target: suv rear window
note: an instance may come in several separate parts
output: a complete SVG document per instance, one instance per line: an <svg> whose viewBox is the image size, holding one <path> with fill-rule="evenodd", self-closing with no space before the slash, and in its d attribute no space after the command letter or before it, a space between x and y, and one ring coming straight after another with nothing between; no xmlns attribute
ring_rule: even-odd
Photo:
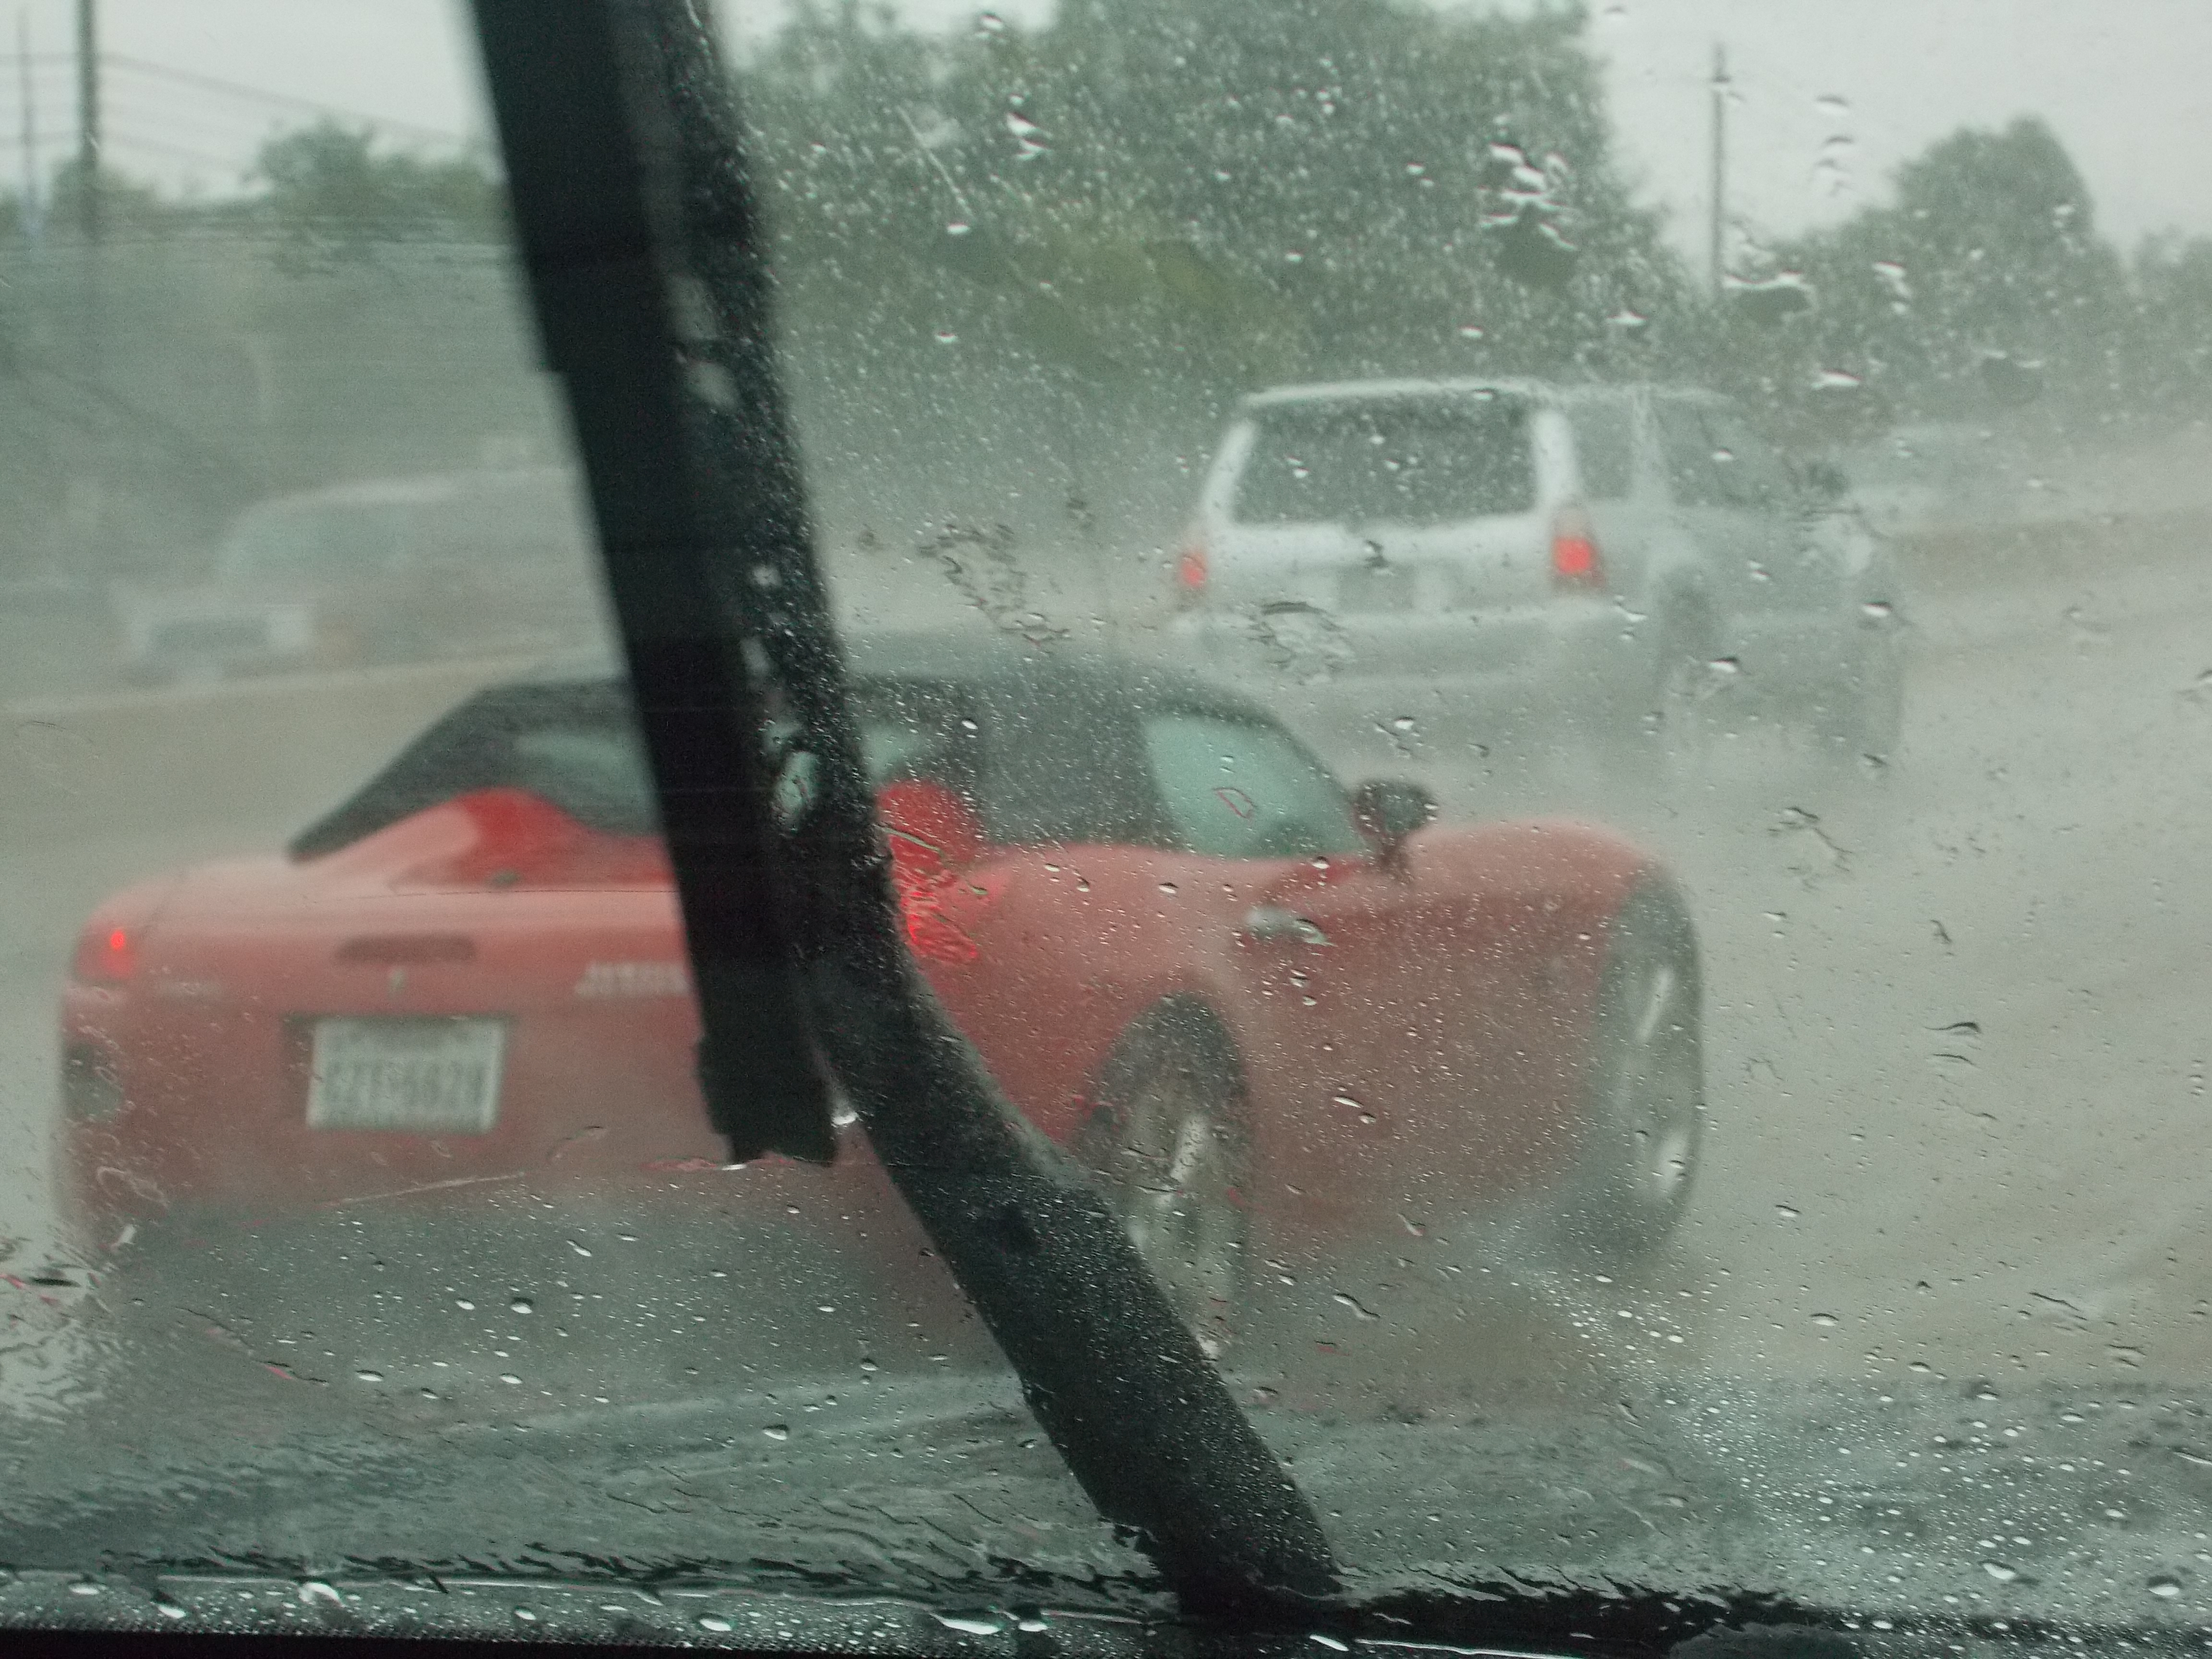
<svg viewBox="0 0 2212 1659"><path fill-rule="evenodd" d="M1280 407L1260 413L1257 438L1240 477L1232 511L1237 520L1255 524L1321 523L1431 525L1528 511L1534 504L1535 486L1526 405L1516 398L1414 400Z"/></svg>
<svg viewBox="0 0 2212 1659"><path fill-rule="evenodd" d="M1634 470L1633 430L1629 406L1621 403L1584 400L1570 404L1566 411L1575 441L1582 488L1586 500L1601 501L1623 500L1632 493Z"/></svg>

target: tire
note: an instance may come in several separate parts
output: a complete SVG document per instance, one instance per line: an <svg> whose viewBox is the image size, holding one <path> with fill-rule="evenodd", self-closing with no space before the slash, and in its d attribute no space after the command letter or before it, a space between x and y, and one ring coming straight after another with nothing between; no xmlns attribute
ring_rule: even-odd
<svg viewBox="0 0 2212 1659"><path fill-rule="evenodd" d="M1245 1300L1249 1218L1243 1195L1250 1159L1242 1073L1227 1037L1208 1015L1182 1005L1168 1005L1138 1023L1121 1038L1102 1074L1094 1109L1078 1146L1146 1263L1208 1354L1218 1356L1229 1344Z"/></svg>
<svg viewBox="0 0 2212 1659"><path fill-rule="evenodd" d="M1694 930L1677 894L1668 885L1649 881L1634 890L1610 923L1585 1074L1581 1141L1561 1218L1563 1233L1577 1252L1606 1264L1626 1265L1656 1250L1676 1228L1690 1199L1702 1137L1705 1098L1701 1047L1701 985Z"/></svg>
<svg viewBox="0 0 2212 1659"><path fill-rule="evenodd" d="M1662 648L1655 696L1662 757L1671 770L1687 773L1702 769L1708 757L1717 719L1709 704L1715 693L1714 650L1701 634L1680 634Z"/></svg>

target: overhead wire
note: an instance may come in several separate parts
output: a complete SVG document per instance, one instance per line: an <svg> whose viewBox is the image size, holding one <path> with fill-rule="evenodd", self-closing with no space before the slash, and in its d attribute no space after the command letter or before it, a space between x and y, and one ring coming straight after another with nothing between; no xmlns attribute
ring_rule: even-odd
<svg viewBox="0 0 2212 1659"><path fill-rule="evenodd" d="M117 53L101 54L102 66L127 70L163 80L278 107L289 108L368 125L386 131L445 143L466 144L471 142L466 135L287 94Z"/></svg>
<svg viewBox="0 0 2212 1659"><path fill-rule="evenodd" d="M260 147L287 130L264 117L257 118L237 106L313 117L368 130L378 136L453 149L468 150L480 142L458 132L118 52L102 52L102 70L122 74L125 85L108 94L105 144L111 149L194 162L246 175ZM75 55L63 51L27 53L0 52L0 70L27 65L37 78L33 91L46 106L65 109L73 104ZM51 145L64 158L76 137L73 131L34 134L29 143L41 151ZM0 150L20 152L26 145L21 132L0 136ZM180 100L167 94L201 94Z"/></svg>

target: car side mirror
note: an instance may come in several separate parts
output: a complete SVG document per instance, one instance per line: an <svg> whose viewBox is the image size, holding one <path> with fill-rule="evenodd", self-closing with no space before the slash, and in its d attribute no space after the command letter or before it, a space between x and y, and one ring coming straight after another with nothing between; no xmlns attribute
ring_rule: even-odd
<svg viewBox="0 0 2212 1659"><path fill-rule="evenodd" d="M1406 839L1436 818L1438 810L1435 798L1424 785L1407 781L1372 781L1358 787L1350 803L1358 827L1386 863L1396 858Z"/></svg>

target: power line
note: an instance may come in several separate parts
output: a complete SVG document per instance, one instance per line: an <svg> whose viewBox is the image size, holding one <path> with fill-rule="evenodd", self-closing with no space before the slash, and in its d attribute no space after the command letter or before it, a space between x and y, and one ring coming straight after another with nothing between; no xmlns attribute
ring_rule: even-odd
<svg viewBox="0 0 2212 1659"><path fill-rule="evenodd" d="M362 112L179 69L123 54L104 54L102 62L113 67L276 107L291 108L366 124L393 132L462 146L471 142L464 135Z"/></svg>
<svg viewBox="0 0 2212 1659"><path fill-rule="evenodd" d="M136 121L143 129L162 131L174 130L182 137L198 137L218 143L252 148L288 130L283 118L237 107L173 103L160 96L149 100L135 90L131 95L117 97L112 85L107 90L106 102L110 118Z"/></svg>
<svg viewBox="0 0 2212 1659"><path fill-rule="evenodd" d="M389 131L444 143L464 145L477 142L464 134L191 71L108 52L100 55L101 66L183 86L268 107L287 109L362 124ZM70 72L77 63L74 53L40 52L0 52L0 66L23 65L38 71Z"/></svg>
<svg viewBox="0 0 2212 1659"><path fill-rule="evenodd" d="M234 155L224 155L173 142L121 132L111 129L104 135L106 147L161 153L221 167L240 167L240 158Z"/></svg>
<svg viewBox="0 0 2212 1659"><path fill-rule="evenodd" d="M240 109L228 118L213 107L176 106L157 93L158 87L213 95L222 102L355 124L392 136L466 149L472 142L459 134L123 54L99 51L96 39L80 33L78 52L0 52L0 65L15 64L22 71L20 94L26 125L21 137L0 137L0 153L21 152L28 159L47 145L77 149L79 162L102 148L164 156L244 173L254 153L273 133ZM82 114L76 133L36 131L31 104L33 82L49 74L70 74ZM114 70L140 82L140 92L117 100L105 79ZM98 237L96 190L80 203L88 237ZM94 22L94 0L78 0L78 23L82 30ZM152 137L148 128L187 130L184 138ZM120 116L123 130L104 116ZM228 153L208 146L235 144Z"/></svg>

